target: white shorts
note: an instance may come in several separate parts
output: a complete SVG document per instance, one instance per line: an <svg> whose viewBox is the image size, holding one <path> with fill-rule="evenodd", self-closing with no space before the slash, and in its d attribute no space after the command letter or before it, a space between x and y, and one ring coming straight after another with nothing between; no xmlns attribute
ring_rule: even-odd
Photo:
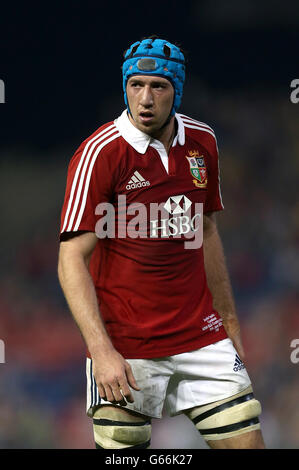
<svg viewBox="0 0 299 470"><path fill-rule="evenodd" d="M249 386L251 382L244 365L240 359L230 339L228 338L197 350L166 357L150 359L126 359L132 368L135 379L141 391L131 389L134 399L134 403L129 403L123 408L132 410L154 418L161 418L164 405L169 416L175 416L184 410L227 398L240 392ZM93 407L101 404L109 404L111 403L100 398L92 371L92 360L87 358L86 368L87 380L87 415L92 417Z"/></svg>

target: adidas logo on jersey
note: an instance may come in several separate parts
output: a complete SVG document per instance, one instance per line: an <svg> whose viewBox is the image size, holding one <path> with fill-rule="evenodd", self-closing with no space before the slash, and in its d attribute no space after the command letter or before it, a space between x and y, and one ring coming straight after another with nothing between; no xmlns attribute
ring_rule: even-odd
<svg viewBox="0 0 299 470"><path fill-rule="evenodd" d="M126 186L126 188L127 190L145 187L150 185L150 182L145 180L142 176L138 171L135 171L131 178Z"/></svg>
<svg viewBox="0 0 299 470"><path fill-rule="evenodd" d="M239 371L245 368L245 365L244 364L238 355L239 354L236 354L235 361L233 369L235 372Z"/></svg>

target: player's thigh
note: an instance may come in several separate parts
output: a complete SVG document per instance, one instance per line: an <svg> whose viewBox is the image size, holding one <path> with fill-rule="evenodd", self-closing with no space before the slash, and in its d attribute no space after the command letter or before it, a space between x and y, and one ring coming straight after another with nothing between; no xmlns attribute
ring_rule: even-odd
<svg viewBox="0 0 299 470"><path fill-rule="evenodd" d="M128 402L124 409L133 411L154 418L161 418L168 384L172 371L173 366L171 360L165 357L165 360L157 359L126 359L130 365L135 379L140 389L139 391L131 390L134 400L133 402ZM95 378L92 369L92 360L87 357L86 364L87 388L87 400L86 407L88 416L92 417L94 408L100 405L114 405L114 402L106 401L100 397Z"/></svg>
<svg viewBox="0 0 299 470"><path fill-rule="evenodd" d="M214 440L206 441L210 448L215 449L264 449L265 446L261 430L253 430L255 431L250 431L235 437L212 441Z"/></svg>
<svg viewBox="0 0 299 470"><path fill-rule="evenodd" d="M184 411L185 415L191 420L211 448L263 448L263 442L260 427L259 416L261 412L261 406L258 400L254 396L251 385L244 390L225 399L221 400L202 406L198 406Z"/></svg>
<svg viewBox="0 0 299 470"><path fill-rule="evenodd" d="M246 370L245 366L239 358L231 340L228 338L194 351L173 356L173 360L176 367L176 372L174 377L172 377L167 390L166 405L168 413L173 416L182 412L187 409L202 405L207 405L232 396L244 390L251 385L251 381Z"/></svg>
<svg viewBox="0 0 299 470"><path fill-rule="evenodd" d="M115 449L134 448L136 449L149 448L151 436L151 418L133 411L119 406L109 405L102 405L97 407L96 407L93 413L93 429L96 448L101 449Z"/></svg>

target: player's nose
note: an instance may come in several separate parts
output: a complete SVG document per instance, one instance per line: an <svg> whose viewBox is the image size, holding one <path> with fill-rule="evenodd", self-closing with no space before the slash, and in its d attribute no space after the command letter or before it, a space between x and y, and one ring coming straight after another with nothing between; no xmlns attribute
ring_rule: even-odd
<svg viewBox="0 0 299 470"><path fill-rule="evenodd" d="M153 105L153 96L151 88L149 85L147 85L143 87L141 96L140 103L143 106L148 107Z"/></svg>

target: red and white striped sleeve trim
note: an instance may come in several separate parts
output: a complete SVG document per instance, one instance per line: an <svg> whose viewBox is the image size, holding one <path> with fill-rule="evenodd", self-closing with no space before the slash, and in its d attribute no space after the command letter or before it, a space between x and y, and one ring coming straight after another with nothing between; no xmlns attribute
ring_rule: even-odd
<svg viewBox="0 0 299 470"><path fill-rule="evenodd" d="M120 136L120 134L114 124L112 124L87 141L79 161L72 184L70 195L62 229L61 232L77 231L80 224L85 207L87 198L88 190L93 168L96 160L101 150L109 143Z"/></svg>

